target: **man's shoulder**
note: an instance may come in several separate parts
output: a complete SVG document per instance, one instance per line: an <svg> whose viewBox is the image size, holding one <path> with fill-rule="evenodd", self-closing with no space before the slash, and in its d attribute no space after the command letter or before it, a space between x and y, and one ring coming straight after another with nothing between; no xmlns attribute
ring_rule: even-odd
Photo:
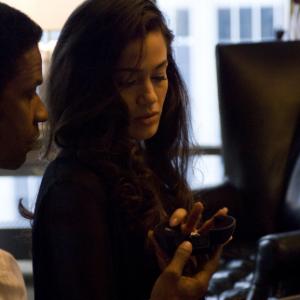
<svg viewBox="0 0 300 300"><path fill-rule="evenodd" d="M25 299L26 295L26 293L24 281L20 268L16 260L12 254L2 249L0 249L0 284L2 288L1 289L2 291L7 289L8 291L22 295L22 297L17 299Z"/></svg>

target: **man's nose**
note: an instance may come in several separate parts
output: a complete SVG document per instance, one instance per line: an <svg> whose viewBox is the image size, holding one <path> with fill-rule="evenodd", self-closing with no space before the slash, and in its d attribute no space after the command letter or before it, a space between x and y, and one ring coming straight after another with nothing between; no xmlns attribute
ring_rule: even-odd
<svg viewBox="0 0 300 300"><path fill-rule="evenodd" d="M35 114L35 121L38 122L44 122L48 120L48 113L46 108L44 104L39 96L37 96L36 101L37 101L36 105Z"/></svg>

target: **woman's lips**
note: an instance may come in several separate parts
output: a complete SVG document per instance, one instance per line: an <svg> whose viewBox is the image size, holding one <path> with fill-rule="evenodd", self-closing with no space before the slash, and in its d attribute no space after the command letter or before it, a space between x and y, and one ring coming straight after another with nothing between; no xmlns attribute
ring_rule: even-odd
<svg viewBox="0 0 300 300"><path fill-rule="evenodd" d="M149 114L139 117L135 118L134 120L139 123L145 125L151 125L156 123L160 120L159 119L160 114L158 112Z"/></svg>

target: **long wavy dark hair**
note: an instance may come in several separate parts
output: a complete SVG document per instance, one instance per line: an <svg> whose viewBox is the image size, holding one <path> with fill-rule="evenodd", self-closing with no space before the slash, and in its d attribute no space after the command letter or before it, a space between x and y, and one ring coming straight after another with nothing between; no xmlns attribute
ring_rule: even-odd
<svg viewBox="0 0 300 300"><path fill-rule="evenodd" d="M72 13L63 28L53 54L46 91L46 101L49 111L49 140L47 150L48 155L54 142L59 148L75 150L79 159L93 167L106 181L109 188L111 201L120 208L123 221L131 228L147 230L163 220L177 207L190 207L192 197L185 178L189 156L189 104L187 92L174 60L171 45L174 36L167 26L164 17L153 1L147 0L91 0L85 2ZM141 143L132 140L128 135L129 120L127 107L122 101L115 83L115 69L123 49L130 42L137 39L142 41L148 33L154 31L161 31L166 41L168 57L168 66L167 73L169 84L159 127L155 136Z"/></svg>

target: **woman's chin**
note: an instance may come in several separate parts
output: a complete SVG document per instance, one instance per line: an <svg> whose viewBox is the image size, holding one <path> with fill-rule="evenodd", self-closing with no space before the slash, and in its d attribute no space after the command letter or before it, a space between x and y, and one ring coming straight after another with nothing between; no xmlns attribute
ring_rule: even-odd
<svg viewBox="0 0 300 300"><path fill-rule="evenodd" d="M134 130L130 130L129 133L131 137L135 139L140 141L142 140L146 140L151 138L156 134L158 126L153 127L151 128L144 129L142 128L135 128Z"/></svg>

